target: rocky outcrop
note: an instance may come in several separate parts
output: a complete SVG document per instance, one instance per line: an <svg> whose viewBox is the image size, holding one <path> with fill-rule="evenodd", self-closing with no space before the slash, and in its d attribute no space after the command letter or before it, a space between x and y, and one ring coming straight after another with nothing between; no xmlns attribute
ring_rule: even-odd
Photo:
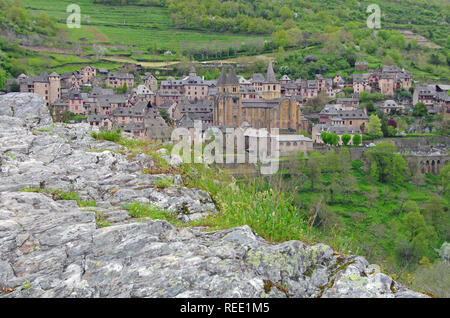
<svg viewBox="0 0 450 318"><path fill-rule="evenodd" d="M248 226L215 232L205 232L197 228L176 227L163 220L131 219L123 208L125 204L138 201L151 203L169 211L185 222L216 212L211 196L203 191L183 187L181 176L172 176L173 186L166 188L156 187L157 181L169 176L142 174L143 169L153 164L150 157L142 156L128 156L118 144L98 141L90 137L90 128L86 125L42 124L43 115L40 122L20 117L0 116L0 297L259 297L425 297L425 295L407 290L361 257L337 255L330 247L323 245L308 246L297 241L273 245L260 238ZM50 194L19 191L25 188L57 189L77 192L82 200L96 200L96 207L80 208L76 201L55 201ZM96 220L100 214L112 225L100 228ZM0 97L0 105L5 105L3 98L14 104L14 97Z"/></svg>
<svg viewBox="0 0 450 318"><path fill-rule="evenodd" d="M49 112L48 108L45 106L41 97L35 94L29 93L12 93L1 96L0 101L0 116L6 116L23 119L27 124L39 126L40 125L47 125L52 123L52 119Z"/></svg>

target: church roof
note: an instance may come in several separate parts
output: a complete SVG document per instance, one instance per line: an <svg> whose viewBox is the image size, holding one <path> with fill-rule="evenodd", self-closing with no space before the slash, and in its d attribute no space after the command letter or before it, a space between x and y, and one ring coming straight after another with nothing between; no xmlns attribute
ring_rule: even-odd
<svg viewBox="0 0 450 318"><path fill-rule="evenodd" d="M234 70L234 68L232 68L229 73L227 78L226 83L228 85L232 85L239 84L239 80Z"/></svg>
<svg viewBox="0 0 450 318"><path fill-rule="evenodd" d="M266 83L278 83L278 81L276 79L275 74L273 68L273 64L271 60L269 63L269 65L267 70Z"/></svg>
<svg viewBox="0 0 450 318"><path fill-rule="evenodd" d="M225 85L227 78L227 76L225 68L222 68L220 76L217 82L218 87L220 85Z"/></svg>

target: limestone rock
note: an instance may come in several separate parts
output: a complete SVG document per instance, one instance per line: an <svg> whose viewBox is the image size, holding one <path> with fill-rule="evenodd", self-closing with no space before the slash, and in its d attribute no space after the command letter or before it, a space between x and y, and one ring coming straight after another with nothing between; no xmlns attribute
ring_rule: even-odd
<svg viewBox="0 0 450 318"><path fill-rule="evenodd" d="M0 116L8 116L23 119L29 124L42 125L47 125L52 123L52 119L49 110L45 105L42 98L39 95L31 93L10 93L5 95L0 96Z"/></svg>
<svg viewBox="0 0 450 318"><path fill-rule="evenodd" d="M34 94L8 94L0 98L0 298L23 297L287 297L426 297L400 286L361 257L336 255L330 247L322 244L311 246L295 241L272 245L257 235L247 226L217 232L204 232L200 229L177 228L165 221L148 219L140 220L130 218L123 205L137 201L152 204L169 211L182 220L188 222L216 212L216 207L210 195L204 191L184 187L181 176L170 176L174 183L169 187L157 187L158 181L169 176L143 174L142 171L152 163L148 156L126 156L118 144L92 139L90 126L86 124L52 124ZM20 191L27 187L77 192L81 200L96 200L96 207L80 207L77 200L59 200L51 194ZM14 113L10 112L9 103L15 103Z"/></svg>

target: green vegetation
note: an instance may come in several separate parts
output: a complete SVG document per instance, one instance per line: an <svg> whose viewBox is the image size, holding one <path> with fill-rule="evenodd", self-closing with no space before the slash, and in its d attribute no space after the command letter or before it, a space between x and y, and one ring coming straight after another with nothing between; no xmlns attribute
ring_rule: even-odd
<svg viewBox="0 0 450 318"><path fill-rule="evenodd" d="M91 212L95 213L96 223L98 228L102 228L107 227L112 225L107 221L107 220L104 215L104 213L96 210L87 210L87 212Z"/></svg>
<svg viewBox="0 0 450 318"><path fill-rule="evenodd" d="M176 218L174 214L169 211L163 210L154 205L141 203L139 202L135 202L124 206L127 211L131 217L145 220L147 218L158 220L167 220L172 224L176 226L181 226L184 224Z"/></svg>
<svg viewBox="0 0 450 318"><path fill-rule="evenodd" d="M358 146L360 145L362 141L362 137L358 134L355 134L352 139L353 145Z"/></svg>
<svg viewBox="0 0 450 318"><path fill-rule="evenodd" d="M211 194L219 211L217 215L212 215L203 220L198 221L195 225L208 226L212 230L231 228L239 226L248 225L261 236L273 242L281 242L296 239L311 243L319 241L318 233L308 226L308 219L299 209L292 204L292 196L266 187L258 181L238 182L231 177L214 168L208 168L200 164L190 165L184 164L181 169L182 175L186 186L205 190ZM327 239L326 241L336 248L342 250L340 242Z"/></svg>
<svg viewBox="0 0 450 318"><path fill-rule="evenodd" d="M412 115L416 117L423 117L428 115L428 110L425 104L423 103L419 103L414 106L413 114Z"/></svg>
<svg viewBox="0 0 450 318"><path fill-rule="evenodd" d="M368 126L368 135L374 139L383 137L383 133L381 128L382 126L381 122L378 116L374 114L373 113L370 117L369 123Z"/></svg>
<svg viewBox="0 0 450 318"><path fill-rule="evenodd" d="M160 179L155 182L155 186L159 188L168 188L173 187L174 183L174 181L173 177L167 177Z"/></svg>
<svg viewBox="0 0 450 318"><path fill-rule="evenodd" d="M24 192L28 192L43 193L51 195L53 200L57 201L60 200L67 200L76 201L79 207L95 207L96 205L96 201L94 200L82 200L77 193L73 192L67 192L63 190L56 189L34 188L28 188L21 190Z"/></svg>
<svg viewBox="0 0 450 318"><path fill-rule="evenodd" d="M161 116L165 121L168 125L172 125L173 123L171 117L170 119L170 115L167 109L163 108L160 109L160 114Z"/></svg>
<svg viewBox="0 0 450 318"><path fill-rule="evenodd" d="M321 137L324 143L329 145L336 146L339 144L340 140L340 138L337 134L325 132L321 132Z"/></svg>
<svg viewBox="0 0 450 318"><path fill-rule="evenodd" d="M26 41L2 37L1 50L8 53L3 64L8 76L16 76L22 72L35 73L50 69L59 72L75 70L85 63L115 69L123 62L137 62L148 67L161 69L179 61L183 64L189 60L221 60L234 58L241 55L252 56L270 53L278 59L275 68L279 75L287 74L292 78L310 78L319 72L332 77L339 71L349 81L356 61L367 60L371 69L386 64L396 64L411 71L417 80L449 81L450 77L449 69L448 2L441 0L427 1L411 0L406 4L402 1L343 0L338 6L333 0L317 1L296 0L268 1L232 0L228 1L208 0L189 1L185 0L99 1L81 0L76 3L81 6L82 24L81 29L67 29L65 23L68 16L66 9L72 2L68 0L53 1L49 0L23 0L24 7L19 6L12 13L9 5L2 23L7 29L19 34L33 35L31 40ZM366 26L367 6L373 3L379 4L382 12L382 29L376 32ZM249 64L245 75L259 70L259 63ZM201 72L208 80L212 73L207 69ZM318 59L314 62L306 61L306 57L313 55ZM170 70L177 73L181 66L173 65ZM25 44L27 51L19 46Z"/></svg>
<svg viewBox="0 0 450 318"><path fill-rule="evenodd" d="M450 238L450 217L448 208L450 164L443 169L438 177L428 174L424 175L416 166L406 163L403 157L396 154L395 145L382 143L366 152L364 159L366 164L359 160L351 162L348 150L343 147L339 153L332 151L324 155L313 151L308 158L301 153L296 157L283 161L279 175L265 179L269 188L276 189L282 193L293 193L293 198L289 203L294 205L300 214L309 219L308 224L314 226L311 232L318 231L325 238L332 236L338 241L342 240L355 253L363 255L371 262L381 264L389 271L396 274L399 279L406 283L409 274L422 269L421 260L425 257L441 269L437 249ZM439 293L439 288L430 281L424 282L432 275L423 273L420 289L433 293ZM337 228L342 230L336 235Z"/></svg>
<svg viewBox="0 0 450 318"><path fill-rule="evenodd" d="M100 131L99 133L94 133L96 132L91 133L91 137L92 137L98 140L105 140L114 142L118 142L121 138L121 130L119 129L113 131L107 130Z"/></svg>

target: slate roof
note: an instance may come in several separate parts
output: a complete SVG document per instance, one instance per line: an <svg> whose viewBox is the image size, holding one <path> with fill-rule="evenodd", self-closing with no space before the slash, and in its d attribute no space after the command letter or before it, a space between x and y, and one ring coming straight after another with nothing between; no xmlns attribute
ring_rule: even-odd
<svg viewBox="0 0 450 318"><path fill-rule="evenodd" d="M109 74L108 72L107 78L111 78L128 79L134 79L134 75L129 73L111 72Z"/></svg>
<svg viewBox="0 0 450 318"><path fill-rule="evenodd" d="M251 79L252 83L263 83L265 82L265 78L263 74L259 73L254 73L256 74L253 74Z"/></svg>
<svg viewBox="0 0 450 318"><path fill-rule="evenodd" d="M267 72L266 79L265 83L273 84L278 83L277 78L276 80L275 74L273 69L273 65L272 61L270 61L268 67Z"/></svg>

